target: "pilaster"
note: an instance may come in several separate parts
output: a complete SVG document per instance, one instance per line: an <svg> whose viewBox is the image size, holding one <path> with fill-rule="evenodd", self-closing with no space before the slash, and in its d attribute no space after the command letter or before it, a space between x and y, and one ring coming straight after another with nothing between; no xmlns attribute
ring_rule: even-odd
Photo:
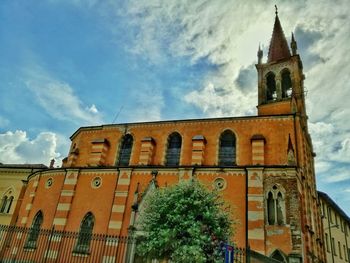
<svg viewBox="0 0 350 263"><path fill-rule="evenodd" d="M247 187L247 202L248 200L247 209L247 213L248 221L247 219L248 242L252 250L253 250L262 254L265 254L265 249L264 212L264 202L263 179L263 167L258 167L256 168L247 168L247 174L248 178Z"/></svg>

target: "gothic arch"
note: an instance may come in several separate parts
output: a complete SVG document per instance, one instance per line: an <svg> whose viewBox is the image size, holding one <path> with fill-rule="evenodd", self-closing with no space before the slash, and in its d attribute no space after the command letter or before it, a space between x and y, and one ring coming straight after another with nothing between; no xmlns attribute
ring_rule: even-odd
<svg viewBox="0 0 350 263"><path fill-rule="evenodd" d="M31 227L30 227L28 236L26 242L24 246L26 248L30 248L34 249L36 248L36 244L39 237L40 233L41 226L43 222L43 214L41 210L39 210L35 215L33 219Z"/></svg>
<svg viewBox="0 0 350 263"><path fill-rule="evenodd" d="M285 194L286 192L284 188L280 185L278 184L274 184L273 186L268 188L265 193L265 199L266 207L265 211L266 215L266 220L268 225L282 225L286 224L285 198Z"/></svg>
<svg viewBox="0 0 350 263"><path fill-rule="evenodd" d="M13 187L11 186L4 192L1 198L0 205L0 213L6 213L6 214L10 213L11 209L12 208L15 194L15 191Z"/></svg>
<svg viewBox="0 0 350 263"><path fill-rule="evenodd" d="M287 261L286 257L283 252L278 249L274 250L273 252L270 256L270 258L274 259L280 262L287 263Z"/></svg>
<svg viewBox="0 0 350 263"><path fill-rule="evenodd" d="M271 72L267 73L265 77L266 81L266 101L276 100L277 97L276 82L275 74L274 73L270 71Z"/></svg>
<svg viewBox="0 0 350 263"><path fill-rule="evenodd" d="M93 228L95 224L95 218L92 212L87 212L81 222L78 237L77 242L73 251L73 252L78 253L89 253L91 240L92 240L92 236Z"/></svg>

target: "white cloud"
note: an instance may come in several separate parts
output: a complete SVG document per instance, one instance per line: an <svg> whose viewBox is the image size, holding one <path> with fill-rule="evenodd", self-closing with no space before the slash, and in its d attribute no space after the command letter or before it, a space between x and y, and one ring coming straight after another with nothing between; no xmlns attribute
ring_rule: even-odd
<svg viewBox="0 0 350 263"><path fill-rule="evenodd" d="M58 135L54 133L50 132L42 132L38 134L36 138L30 139L25 131L18 130L14 132L8 131L6 133L0 134L0 162L3 163L21 164L24 163L41 163L49 166L50 160L53 158L57 160L56 164L59 165L63 155L58 150L61 144L65 145L65 142L61 142Z"/></svg>
<svg viewBox="0 0 350 263"><path fill-rule="evenodd" d="M210 117L225 116L239 116L243 112L252 116L253 112L250 106L256 99L253 94L244 95L241 91L237 90L228 91L216 90L213 83L207 83L207 85L200 90L195 90L186 95L184 99L186 102L191 103L201 108L206 115ZM222 92L225 92L225 96L221 96ZM235 104L235 107L229 107L233 105L231 104Z"/></svg>
<svg viewBox="0 0 350 263"><path fill-rule="evenodd" d="M348 169L348 167L343 167L339 168L333 168L333 171L330 173L326 173L322 175L321 179L323 182L330 183L335 183L350 180L350 173Z"/></svg>
<svg viewBox="0 0 350 263"><path fill-rule="evenodd" d="M173 1L145 0L143 1L129 1L125 12L130 25L138 29L134 44L130 49L135 53L147 58L154 63L163 63L167 56L188 57L194 64L203 59L216 66L202 81L202 85L185 95L185 101L196 106L208 115L218 114L233 115L231 114L243 115L255 112L256 98L256 89L242 97L234 83L240 70L256 62L256 52L259 41L268 48L271 35L274 16L273 4L269 7L264 1L233 1L221 0ZM329 2L305 1L281 2L277 3L280 8L280 17L286 36L290 37L290 33L297 27L319 33L320 37L304 50L310 54L319 56L326 64L320 61L311 68L306 68L306 85L309 90L308 105L311 120L319 121L333 111L342 107L339 101L350 100L350 88L343 87L345 83L350 83L349 66L349 52L348 37L350 33L350 27L345 26L350 8L347 1L343 0L329 8ZM339 124L344 123L340 120L350 112L343 112L339 115ZM223 90L227 92L218 93L207 90L211 85L214 90ZM212 95L210 99L203 99L208 93ZM193 100L195 94L201 101ZM319 102L326 106L319 109ZM223 102L231 99L232 103ZM299 42L299 47L304 43Z"/></svg>
<svg viewBox="0 0 350 263"><path fill-rule="evenodd" d="M92 103L91 107L87 108L89 112L96 114L99 112L94 103L93 105Z"/></svg>
<svg viewBox="0 0 350 263"><path fill-rule="evenodd" d="M78 125L97 125L102 123L102 116L98 111L95 105L89 107L85 106L78 96L75 93L72 87L67 83L58 80L53 77L43 69L37 66L32 66L30 70L26 70L25 73L26 80L25 82L28 89L33 92L40 106L43 107L50 116L59 120L70 121Z"/></svg>

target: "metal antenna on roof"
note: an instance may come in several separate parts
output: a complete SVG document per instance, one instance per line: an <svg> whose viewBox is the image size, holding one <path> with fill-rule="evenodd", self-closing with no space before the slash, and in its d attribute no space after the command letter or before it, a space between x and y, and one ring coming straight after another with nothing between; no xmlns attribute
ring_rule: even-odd
<svg viewBox="0 0 350 263"><path fill-rule="evenodd" d="M122 105L114 118L112 122L112 124L114 124L122 110L124 106L125 105Z"/></svg>
<svg viewBox="0 0 350 263"><path fill-rule="evenodd" d="M276 4L275 6L275 11L276 17L278 14L278 8Z"/></svg>

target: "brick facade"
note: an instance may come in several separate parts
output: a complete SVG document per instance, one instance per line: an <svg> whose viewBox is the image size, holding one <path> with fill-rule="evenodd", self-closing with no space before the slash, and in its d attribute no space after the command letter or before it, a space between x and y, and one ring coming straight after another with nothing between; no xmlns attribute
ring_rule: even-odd
<svg viewBox="0 0 350 263"><path fill-rule="evenodd" d="M314 155L308 130L304 96L302 64L299 55L293 54L262 65L260 57L257 65L258 77L258 116L116 124L80 128L71 136L72 144L68 157L61 168L34 173L30 177L19 214L18 225L30 227L37 212L42 211L44 218L42 227L50 228L53 224L57 229L78 231L82 220L89 211L93 214L96 222L93 231L97 233L118 234L126 235L135 221L138 211L134 209L135 202L139 202L151 182L156 182L160 188L195 177L210 188L216 187L233 210L233 217L238 222L233 240L240 247L249 246L253 250L267 256L279 254L290 262L313 262L316 258L321 262L325 261L322 232L320 228L320 217L318 208L313 161ZM226 131L230 131L234 139L234 151L231 165L219 165L219 159L223 150L221 135ZM180 135L179 164L174 166L165 165L169 151L169 136L175 132ZM125 148L124 139L127 134L131 139L131 148ZM121 156L129 158L128 165L118 165ZM285 76L289 76L291 93L286 88ZM269 74L273 74L274 86L270 86ZM278 36L282 31L277 32L273 31L280 42L284 36ZM262 51L257 55L262 57ZM176 157L176 150L172 154Z"/></svg>

